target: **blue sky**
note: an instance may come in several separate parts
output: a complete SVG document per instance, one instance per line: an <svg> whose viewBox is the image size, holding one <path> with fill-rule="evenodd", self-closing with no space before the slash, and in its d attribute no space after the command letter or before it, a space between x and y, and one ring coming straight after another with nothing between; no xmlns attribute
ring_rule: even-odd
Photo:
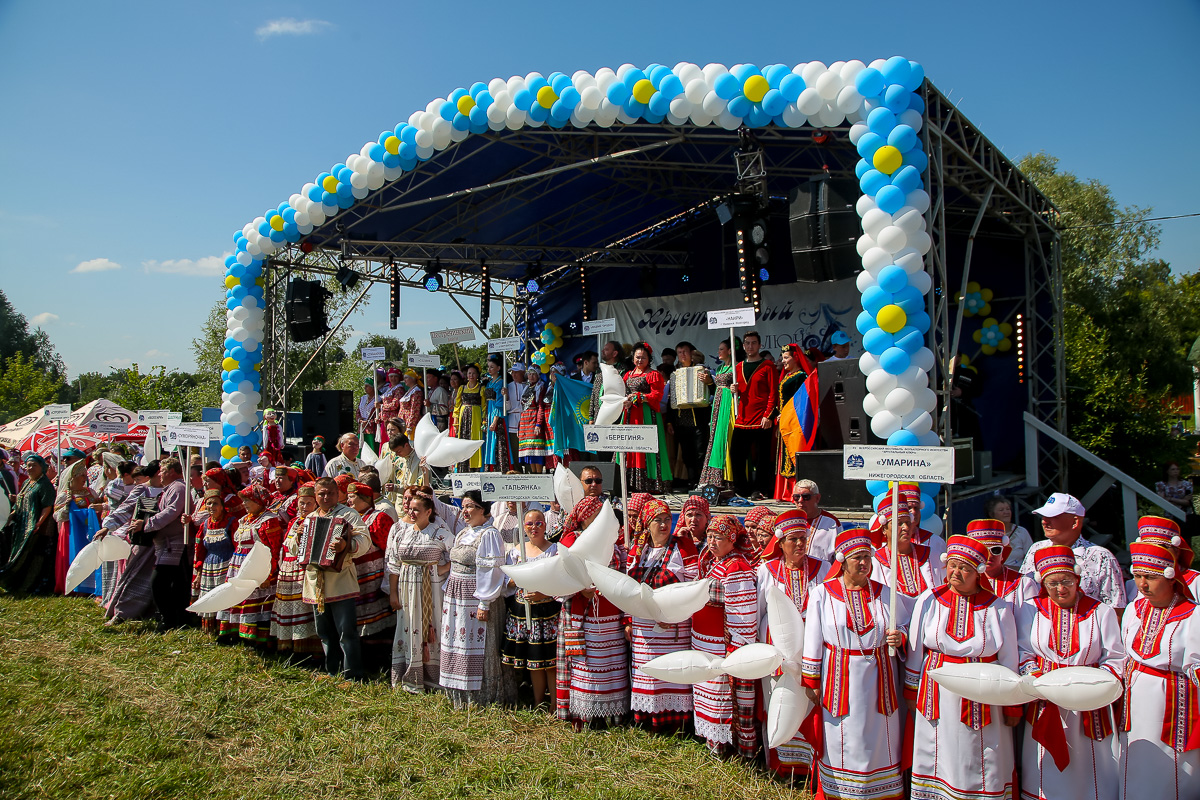
<svg viewBox="0 0 1200 800"><path fill-rule="evenodd" d="M1200 3L1180 0L1136 4L1107 2L813 2L588 4L562 3L207 2L197 4L0 1L0 159L0 284L14 305L48 332L73 374L134 363L192 369L189 343L220 291L221 265L235 230L435 97L495 76L684 61L769 64L905 56L922 62L928 75L1011 158L1042 149L1061 158L1061 168L1110 184L1119 200L1170 215L1200 211L1200 166L1192 151L1200 113L1192 98ZM463 323L449 300L406 292L400 334L428 345L427 330ZM1160 256L1187 273L1200 268L1200 218L1164 223ZM377 287L370 307L350 320L360 332L387 332L387 287Z"/></svg>

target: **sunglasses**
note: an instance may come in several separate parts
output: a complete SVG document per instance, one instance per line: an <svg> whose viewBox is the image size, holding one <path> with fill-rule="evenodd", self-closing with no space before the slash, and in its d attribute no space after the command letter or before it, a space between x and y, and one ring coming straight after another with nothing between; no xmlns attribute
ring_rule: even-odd
<svg viewBox="0 0 1200 800"><path fill-rule="evenodd" d="M801 500L806 501L812 498L813 494L794 494L792 497L793 501Z"/></svg>
<svg viewBox="0 0 1200 800"><path fill-rule="evenodd" d="M581 482L587 485L603 484L603 478L589 478L584 480Z"/></svg>
<svg viewBox="0 0 1200 800"><path fill-rule="evenodd" d="M1002 555L1004 548L1005 547L997 545L995 546L990 546L988 549L991 555Z"/></svg>

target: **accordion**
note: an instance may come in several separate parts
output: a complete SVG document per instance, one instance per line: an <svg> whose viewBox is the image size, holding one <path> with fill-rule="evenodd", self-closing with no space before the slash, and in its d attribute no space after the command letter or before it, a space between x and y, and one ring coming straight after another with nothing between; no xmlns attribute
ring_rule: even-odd
<svg viewBox="0 0 1200 800"><path fill-rule="evenodd" d="M675 370L672 374L672 405L678 409L704 408L710 405L706 384L700 379L699 374L704 367L696 367L682 367Z"/></svg>
<svg viewBox="0 0 1200 800"><path fill-rule="evenodd" d="M305 567L311 566L332 571L341 571L350 548L344 548L339 552L333 552L336 543L345 539L349 527L341 517L321 517L311 515L304 520L298 539L298 562Z"/></svg>
<svg viewBox="0 0 1200 800"><path fill-rule="evenodd" d="M158 498L145 496L137 500L132 510L131 521L147 520L156 514L158 510ZM154 532L142 530L130 533L129 540L131 545L140 546L148 546L153 544Z"/></svg>

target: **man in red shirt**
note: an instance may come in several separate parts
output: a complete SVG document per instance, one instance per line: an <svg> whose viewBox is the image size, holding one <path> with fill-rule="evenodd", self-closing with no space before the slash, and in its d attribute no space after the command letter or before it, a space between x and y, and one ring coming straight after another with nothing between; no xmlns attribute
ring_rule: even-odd
<svg viewBox="0 0 1200 800"><path fill-rule="evenodd" d="M741 338L746 359L737 362L735 372L735 387L737 394L737 406L730 448L730 457L734 486L738 494L753 500L760 500L772 492L774 477L773 473L774 417L776 410L778 375L772 363L761 357L761 338L757 332L749 331Z"/></svg>

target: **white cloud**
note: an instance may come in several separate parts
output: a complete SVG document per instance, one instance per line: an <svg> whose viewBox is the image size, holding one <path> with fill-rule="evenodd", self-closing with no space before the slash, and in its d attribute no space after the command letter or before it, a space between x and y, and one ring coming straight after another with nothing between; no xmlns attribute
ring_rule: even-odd
<svg viewBox="0 0 1200 800"><path fill-rule="evenodd" d="M59 320L59 316L50 312L44 312L34 316L30 321L37 327L41 327Z"/></svg>
<svg viewBox="0 0 1200 800"><path fill-rule="evenodd" d="M132 360L127 358L119 358L115 359L109 359L104 364L110 368L116 369L120 368L121 369L132 367Z"/></svg>
<svg viewBox="0 0 1200 800"><path fill-rule="evenodd" d="M147 273L160 273L208 277L223 276L225 272L224 256L209 256L198 259L177 259L161 261L155 260L142 261L142 266Z"/></svg>
<svg viewBox="0 0 1200 800"><path fill-rule="evenodd" d="M80 263L69 272L74 273L84 273L99 272L122 269L121 265L107 258L98 258L85 261Z"/></svg>
<svg viewBox="0 0 1200 800"><path fill-rule="evenodd" d="M262 40L276 36L299 36L316 34L333 28L333 24L327 21L312 19L300 20L286 17L269 21L257 28L255 32L258 38Z"/></svg>
<svg viewBox="0 0 1200 800"><path fill-rule="evenodd" d="M171 354L165 353L157 349L152 349L147 351L145 355L148 358L169 358Z"/></svg>

